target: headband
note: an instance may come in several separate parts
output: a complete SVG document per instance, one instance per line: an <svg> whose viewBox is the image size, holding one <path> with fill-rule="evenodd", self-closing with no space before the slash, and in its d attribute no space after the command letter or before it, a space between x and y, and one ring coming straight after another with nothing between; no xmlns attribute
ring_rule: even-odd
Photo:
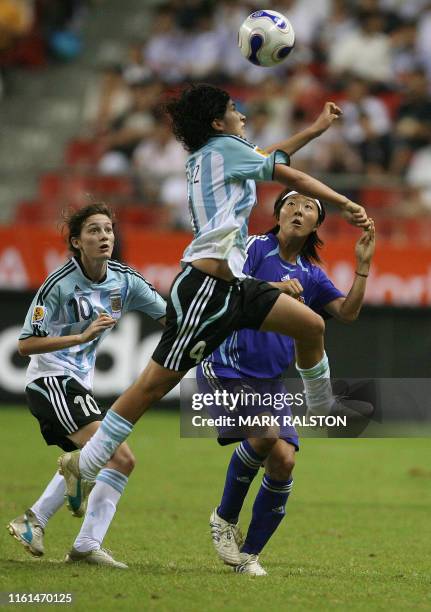
<svg viewBox="0 0 431 612"><path fill-rule="evenodd" d="M315 201L315 202L318 208L319 213L319 217L322 215L323 211L322 206L319 200L315 198L309 198ZM292 195L303 195L296 191L293 190L288 193L282 198L281 202L283 202L289 197ZM304 196L307 197L309 196Z"/></svg>

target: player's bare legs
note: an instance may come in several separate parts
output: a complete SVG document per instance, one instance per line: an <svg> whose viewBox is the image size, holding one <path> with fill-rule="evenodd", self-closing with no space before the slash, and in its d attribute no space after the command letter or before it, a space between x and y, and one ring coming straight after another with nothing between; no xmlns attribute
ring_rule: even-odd
<svg viewBox="0 0 431 612"><path fill-rule="evenodd" d="M79 534L65 560L70 563L79 562L100 565L105 565L123 569L127 567L125 564L117 561L101 547L104 538L115 513L118 502L128 481L128 477L134 469L136 461L128 445L124 441L117 449L104 468L100 470L88 499L88 507ZM101 421L95 421L68 436L77 446L82 448L100 427ZM83 488L89 485L81 479L77 479L77 485ZM71 454L72 461L80 456Z"/></svg>
<svg viewBox="0 0 431 612"><path fill-rule="evenodd" d="M99 547L113 517L116 503L112 498L117 498L119 491L134 468L136 460L127 444L123 443L118 448L101 473L101 481L111 481L104 483L103 492L96 490L101 488L98 483L94 495L90 497L90 509L85 518L79 535L75 543L75 549L84 546L83 551L95 550L95 546ZM44 555L43 536L46 525L51 517L63 506L65 500L66 484L62 474L56 473L40 497L22 517L18 517L8 524L9 532L34 556L40 556ZM83 516L87 505L87 500L94 483L86 483L79 479L75 479L73 495L67 498L69 508L75 516ZM100 426L100 421L93 421L67 437L78 447L82 448ZM111 558L105 557L101 560L103 564L120 567L124 564L119 565ZM111 489L114 482L116 489Z"/></svg>
<svg viewBox="0 0 431 612"><path fill-rule="evenodd" d="M182 378L186 372L178 372L164 368L151 359L148 365L135 382L118 399L106 415L99 428L88 444L84 446L80 453L67 453L59 458L59 462L66 477L74 484L81 476L84 480L93 481L100 470L114 454L121 443L125 440L132 430L133 425L148 408L166 395Z"/></svg>
<svg viewBox="0 0 431 612"><path fill-rule="evenodd" d="M105 418L100 428L89 444L82 451L79 460L79 470L75 471L76 475L81 474L85 479L93 480L97 473L115 451L119 444L125 440L132 430L133 425L148 408L167 394L185 375L185 371L168 370L151 359L148 365L133 385L129 387L115 403ZM322 318L300 303L285 295L280 295L264 322L262 329L266 331L274 331L292 336L297 340L299 347L299 362L306 368L318 366L319 392L311 395L311 403L316 397L319 403L328 402L327 392L322 398L321 386L322 363L325 359L323 345L324 323ZM326 378L329 371L327 367L322 374Z"/></svg>
<svg viewBox="0 0 431 612"><path fill-rule="evenodd" d="M179 372L165 368L156 363L152 358L137 379L115 402L112 407L112 410L133 424L147 411L149 407L161 399L173 388L177 385L186 373L185 371Z"/></svg>
<svg viewBox="0 0 431 612"><path fill-rule="evenodd" d="M298 366L301 368L311 368L323 358L324 352L324 338L325 324L322 317L300 302L284 294L281 294L266 318L260 330L280 333L291 337L295 339Z"/></svg>
<svg viewBox="0 0 431 612"><path fill-rule="evenodd" d="M109 469L114 469L127 476L129 476L135 467L136 460L128 444L124 442L117 449L112 457L108 462L105 467ZM67 437L73 441L78 448L83 448L101 425L101 421L93 421Z"/></svg>
<svg viewBox="0 0 431 612"><path fill-rule="evenodd" d="M295 465L295 456L296 450L294 446L286 441L281 439L279 439L274 445L265 462L265 472L272 478L276 480L286 480L290 478Z"/></svg>
<svg viewBox="0 0 431 612"><path fill-rule="evenodd" d="M302 378L306 394L307 410L307 415L318 414L328 414L335 402L331 389L329 363L324 348L324 336L325 326L323 318L301 303L288 296L283 294L277 300L264 322L261 330L281 333L294 338L297 362L296 366Z"/></svg>
<svg viewBox="0 0 431 612"><path fill-rule="evenodd" d="M223 562L234 566L235 572L260 576L267 575L259 560L259 555L280 524L285 515L285 507L292 488L293 481L291 477L295 461L295 446L285 439L273 438L249 438L241 443L233 453L227 472L223 495L219 506L214 509L210 519L211 535L216 552ZM253 506L252 517L245 540L237 536L241 534L238 522L240 513L251 484L263 463L265 467L265 473Z"/></svg>

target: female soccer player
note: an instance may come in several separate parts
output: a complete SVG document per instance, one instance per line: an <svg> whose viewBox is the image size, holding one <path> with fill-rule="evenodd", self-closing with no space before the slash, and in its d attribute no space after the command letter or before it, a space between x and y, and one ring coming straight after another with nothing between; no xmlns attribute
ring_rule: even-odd
<svg viewBox="0 0 431 612"><path fill-rule="evenodd" d="M243 277L248 220L256 195L255 180L276 180L308 196L320 198L336 206L347 220L360 227L368 227L370 223L364 209L310 176L289 167L289 155L318 135L314 126L265 151L260 150L244 139L245 116L238 111L228 93L218 88L203 84L187 88L167 105L175 135L190 153L187 163L189 205L195 236L182 257L183 270L174 280L167 306L167 324L160 342L146 368L133 385L116 401L104 420L102 425L80 453L67 453L58 459L68 490L73 491L80 476L91 481L109 459L119 444L127 438L135 423L149 407L160 399L177 384L189 369L211 353L235 330L246 328L275 332L294 337L296 342L297 361L305 380L309 408L317 411L333 402L329 379L329 369L323 346L324 324L322 317L289 296L264 281ZM335 105L329 105L327 128L338 113Z"/></svg>
<svg viewBox="0 0 431 612"><path fill-rule="evenodd" d="M294 191L284 190L276 200L274 209L277 225L265 235L249 237L244 273L270 283L294 298L300 299L318 314L323 312L344 322L354 321L358 316L363 302L368 274L375 247L375 234L373 221L356 243L356 273L351 287L346 297L337 289L319 266L320 259L317 249L323 245L316 231L325 218L325 211L319 200L304 196ZM233 453L228 469L221 504L211 513L210 524L213 543L220 558L237 572L255 575L267 575L259 562L258 556L285 516L285 508L292 486L292 472L295 462L295 452L298 448L298 437L294 427L289 427L277 437L258 437L245 439ZM286 393L282 383L275 384L295 359L294 340L286 336L243 329L231 336L198 367L197 376L202 393L223 388L231 381L241 379L248 385L255 378L274 382L271 390ZM244 544L240 547L242 538L238 526L238 518L251 483L264 462L265 473L253 507L253 515ZM223 444L236 441L228 438L218 439ZM268 411L262 406L261 412Z"/></svg>
<svg viewBox="0 0 431 612"><path fill-rule="evenodd" d="M135 270L110 259L114 245L113 217L110 208L103 204L93 203L71 214L67 220L69 246L73 256L66 264L51 274L38 291L30 307L19 340L19 353L31 357L26 378L26 393L30 410L39 421L41 432L48 445L57 445L67 451L82 447L96 431L106 412L98 406L93 396L92 387L97 347L100 342L125 312L139 310L164 324L166 302L143 277ZM92 489L81 530L66 558L67 562L79 562L125 568L125 564L115 560L101 545L136 461L127 443L122 443L91 484L77 479L75 490L69 491L68 505L76 517L84 514L88 491ZM66 490L64 477L57 472L40 498L21 516L11 521L8 526L10 533L34 556L44 555L43 536L48 519L63 505Z"/></svg>

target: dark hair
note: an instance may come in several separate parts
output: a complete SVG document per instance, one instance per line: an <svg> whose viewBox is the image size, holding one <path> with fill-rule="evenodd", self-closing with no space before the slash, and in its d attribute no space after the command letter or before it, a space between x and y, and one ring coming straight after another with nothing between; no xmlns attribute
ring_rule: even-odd
<svg viewBox="0 0 431 612"><path fill-rule="evenodd" d="M189 152L193 152L205 145L208 140L217 133L211 125L214 119L221 119L225 114L230 97L226 91L207 84L200 84L190 86L183 90L178 98L170 100L165 106L166 111L172 120L172 128L175 136Z"/></svg>
<svg viewBox="0 0 431 612"><path fill-rule="evenodd" d="M101 202L94 202L79 209L71 209L63 213L63 223L67 233L66 239L70 250L74 256L79 256L80 251L72 245L72 238L76 238L79 237L84 223L90 216L97 214L102 214L107 216L114 225L115 217L111 207Z"/></svg>
<svg viewBox="0 0 431 612"><path fill-rule="evenodd" d="M299 254L311 262L321 263L321 259L318 253L318 249L321 249L324 243L318 235L316 230L309 234ZM277 220L279 219L280 212L287 198L286 197L291 190L289 187L280 193L274 204L274 215ZM321 210L318 206L318 225L320 226L323 222L326 216L326 210L321 202ZM271 229L266 233L277 235L280 229L280 225L278 224Z"/></svg>

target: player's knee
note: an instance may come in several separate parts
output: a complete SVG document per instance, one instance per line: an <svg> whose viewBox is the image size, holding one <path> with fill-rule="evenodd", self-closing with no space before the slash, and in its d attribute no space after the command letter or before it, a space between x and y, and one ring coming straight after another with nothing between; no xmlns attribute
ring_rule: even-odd
<svg viewBox="0 0 431 612"><path fill-rule="evenodd" d="M271 451L278 440L278 435L273 437L269 437L255 438L253 441L253 447L257 454L262 457L266 457Z"/></svg>
<svg viewBox="0 0 431 612"><path fill-rule="evenodd" d="M116 469L125 475L129 475L133 470L136 464L136 460L135 457L129 448L125 449L122 448L117 451L113 457L111 461L113 465L114 469Z"/></svg>
<svg viewBox="0 0 431 612"><path fill-rule="evenodd" d="M288 455L283 455L272 461L268 467L270 477L276 480L287 480L291 477L295 464L295 460L294 456Z"/></svg>
<svg viewBox="0 0 431 612"><path fill-rule="evenodd" d="M309 342L310 340L314 340L323 336L325 331L325 323L322 317L316 313L310 311L307 315L307 319L303 321L303 325L299 326L294 337L296 341L303 342Z"/></svg>
<svg viewBox="0 0 431 612"><path fill-rule="evenodd" d="M323 336L325 332L325 323L322 317L316 313L313 313L313 317L312 317L310 322L307 326L309 334L315 336Z"/></svg>

